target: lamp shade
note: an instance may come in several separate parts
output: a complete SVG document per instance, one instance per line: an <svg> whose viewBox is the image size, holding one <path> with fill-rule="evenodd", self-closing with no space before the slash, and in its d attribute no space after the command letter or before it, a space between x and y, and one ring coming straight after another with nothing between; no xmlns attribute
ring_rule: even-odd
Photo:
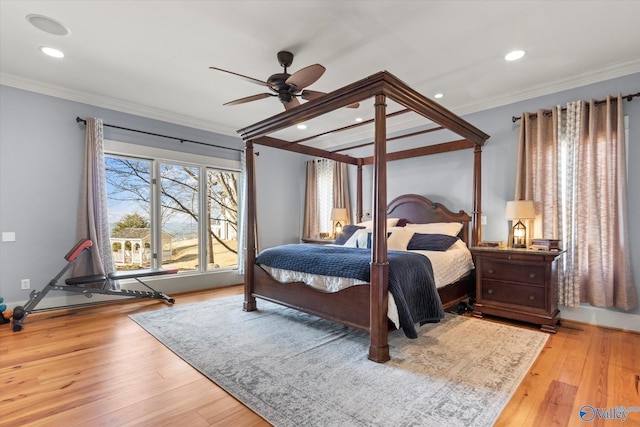
<svg viewBox="0 0 640 427"><path fill-rule="evenodd" d="M535 212L534 205L533 201L529 200L520 200L516 201L507 201L506 214L507 219L513 220L526 219L535 219Z"/></svg>
<svg viewBox="0 0 640 427"><path fill-rule="evenodd" d="M345 208L333 208L331 214L331 220L334 221L345 222L348 220L347 209Z"/></svg>

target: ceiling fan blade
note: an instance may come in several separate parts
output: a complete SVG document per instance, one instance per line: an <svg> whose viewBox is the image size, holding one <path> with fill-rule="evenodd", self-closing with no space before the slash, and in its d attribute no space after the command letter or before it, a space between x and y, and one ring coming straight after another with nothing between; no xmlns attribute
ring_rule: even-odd
<svg viewBox="0 0 640 427"><path fill-rule="evenodd" d="M288 110L296 107L300 105L300 104L299 100L295 97L291 97L291 101L287 102L289 103L284 103L285 110Z"/></svg>
<svg viewBox="0 0 640 427"><path fill-rule="evenodd" d="M289 77L285 82L287 85L291 85L295 86L298 90L302 89L310 85L319 79L326 70L322 65L318 64L314 64L306 67L296 72Z"/></svg>
<svg viewBox="0 0 640 427"><path fill-rule="evenodd" d="M269 97L274 96L276 96L268 93L263 93L261 94L254 95L247 97L242 98L232 101L228 102L224 104L223 105L227 106L240 104L250 102Z"/></svg>
<svg viewBox="0 0 640 427"><path fill-rule="evenodd" d="M234 75L244 79L250 82L264 86L269 87L270 87L269 83L250 77L246 76L233 72L218 68L214 67L208 67L211 69L220 71Z"/></svg>
<svg viewBox="0 0 640 427"><path fill-rule="evenodd" d="M301 93L301 98L305 100L314 100L326 95L326 93L317 91L309 90L304 89Z"/></svg>
<svg viewBox="0 0 640 427"><path fill-rule="evenodd" d="M301 93L301 98L307 100L314 100L322 97L327 94L326 93L317 91L309 90L304 89ZM352 103L354 104L347 105L345 108L359 108L359 103Z"/></svg>

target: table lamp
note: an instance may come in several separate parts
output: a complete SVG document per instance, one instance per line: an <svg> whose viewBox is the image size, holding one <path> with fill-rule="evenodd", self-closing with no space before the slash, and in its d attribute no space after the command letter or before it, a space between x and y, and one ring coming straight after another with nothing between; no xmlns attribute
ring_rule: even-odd
<svg viewBox="0 0 640 427"><path fill-rule="evenodd" d="M342 232L343 224L345 224L348 219L347 210L346 208L333 208L331 214L331 220L335 222L334 229L334 237L338 236Z"/></svg>
<svg viewBox="0 0 640 427"><path fill-rule="evenodd" d="M527 235L526 232L526 227L521 220L534 219L535 215L534 203L530 200L519 200L515 201L507 201L506 216L508 220L516 221L513 227L513 239L512 248L526 248Z"/></svg>

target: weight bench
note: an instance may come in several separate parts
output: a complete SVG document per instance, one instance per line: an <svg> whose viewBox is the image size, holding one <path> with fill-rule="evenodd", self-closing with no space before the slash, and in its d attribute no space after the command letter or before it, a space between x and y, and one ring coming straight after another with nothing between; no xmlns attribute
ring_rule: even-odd
<svg viewBox="0 0 640 427"><path fill-rule="evenodd" d="M65 256L67 263L62 269L45 287L42 291L32 291L28 302L23 306L14 307L12 319L13 323L13 332L22 331L22 324L27 315L35 311L38 304L49 291L55 290L82 294L89 298L95 294L112 295L133 298L149 298L160 299L172 304L176 301L163 293L156 290L140 279L144 277L151 277L177 273L179 269L152 269L125 271L111 273L106 276L101 274L67 278L64 285L59 285L58 281L71 267L81 254L90 249L93 243L88 239L81 239ZM116 289L117 280L134 279L150 290L144 291L125 289Z"/></svg>

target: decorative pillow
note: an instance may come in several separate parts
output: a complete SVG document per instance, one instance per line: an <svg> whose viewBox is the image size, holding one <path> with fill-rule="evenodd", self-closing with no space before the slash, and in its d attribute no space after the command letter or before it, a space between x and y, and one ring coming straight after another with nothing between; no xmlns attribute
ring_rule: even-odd
<svg viewBox="0 0 640 427"><path fill-rule="evenodd" d="M399 220L398 218L387 218L387 227L392 227L396 226L396 225ZM372 220L366 220L368 221L361 222L355 225L362 226L363 226L367 228L372 228L373 225Z"/></svg>
<svg viewBox="0 0 640 427"><path fill-rule="evenodd" d="M362 235L359 237L358 242L358 247L370 249L372 246L372 231L368 231L366 235L367 236ZM387 239L392 234L391 232L387 232Z"/></svg>
<svg viewBox="0 0 640 427"><path fill-rule="evenodd" d="M412 238L415 232L407 230L403 227L394 227L398 230L394 230L388 238L387 241L387 246L388 250L405 251L407 250L408 244Z"/></svg>
<svg viewBox="0 0 640 427"><path fill-rule="evenodd" d="M358 228L353 234L344 244L343 246L348 247L359 247L358 244L359 238L360 240L364 234L365 243L366 241L367 230L363 228Z"/></svg>
<svg viewBox="0 0 640 427"><path fill-rule="evenodd" d="M407 246L414 233L410 231L408 231L401 227L392 227L392 231L387 232L387 250L405 251L407 250ZM368 231L366 234L366 241L363 233L358 240L358 247L366 248L370 249L372 246L372 232Z"/></svg>
<svg viewBox="0 0 640 427"><path fill-rule="evenodd" d="M402 218L403 219L399 219L397 223L394 225L397 227L405 227L409 222L409 220Z"/></svg>
<svg viewBox="0 0 640 427"><path fill-rule="evenodd" d="M350 225L345 225L342 230L341 234L336 237L334 244L339 245L344 245L355 232L360 229L366 228L362 226L358 226L349 224Z"/></svg>
<svg viewBox="0 0 640 427"><path fill-rule="evenodd" d="M449 223L438 223L420 224L416 224L408 223L405 228L410 231L417 233L426 234L443 234L451 236L457 236L460 231L462 230L463 224L455 222Z"/></svg>
<svg viewBox="0 0 640 427"><path fill-rule="evenodd" d="M459 240L457 237L443 234L426 234L415 233L412 236L407 246L407 250L416 250L439 251L446 251Z"/></svg>
<svg viewBox="0 0 640 427"><path fill-rule="evenodd" d="M356 247L361 248L370 248L371 246L371 239L372 233L371 229L367 229L363 232L359 232L356 244Z"/></svg>

